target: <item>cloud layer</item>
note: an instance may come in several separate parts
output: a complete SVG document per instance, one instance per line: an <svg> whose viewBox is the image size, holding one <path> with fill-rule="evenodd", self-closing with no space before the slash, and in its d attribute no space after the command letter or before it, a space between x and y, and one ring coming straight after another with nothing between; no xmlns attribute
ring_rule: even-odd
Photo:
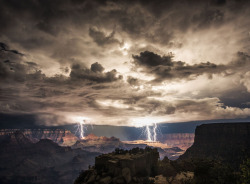
<svg viewBox="0 0 250 184"><path fill-rule="evenodd" d="M0 114L32 114L36 116L38 123L48 125L74 123L82 118L94 124L101 124L139 126L156 122L172 122L202 120L244 118L250 116L250 86L249 82L250 60L249 31L250 3L241 1L181 1L165 1L161 0L151 1L111 1L85 0L43 1L35 0L22 2L0 0L0 43Z"/></svg>

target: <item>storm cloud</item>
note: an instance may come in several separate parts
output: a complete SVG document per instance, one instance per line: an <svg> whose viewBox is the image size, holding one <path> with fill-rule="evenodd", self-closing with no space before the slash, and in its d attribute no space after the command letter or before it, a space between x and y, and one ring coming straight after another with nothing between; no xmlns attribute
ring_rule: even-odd
<svg viewBox="0 0 250 184"><path fill-rule="evenodd" d="M72 80L87 80L97 82L111 82L122 79L122 75L116 76L117 75L118 75L116 70L115 69L111 71L102 73L104 69L101 64L95 63L93 64L92 64L90 69L80 66L82 65L77 64L73 64L71 68L71 71L70 76Z"/></svg>
<svg viewBox="0 0 250 184"><path fill-rule="evenodd" d="M237 55L237 60L231 62L225 65L212 63L208 61L195 64L191 65L185 62L181 61L173 61L174 57L171 53L167 55L161 56L152 52L146 51L139 54L141 55L133 55L133 59L134 59L133 63L138 67L142 67L143 68L142 72L146 72L146 73L155 75L156 77L154 81L159 81L181 79L191 80L195 79L199 75L207 74L210 78L212 74L221 74L219 73L228 74L232 74L239 71L232 71L236 69L246 71L249 69L250 57L246 53L238 52Z"/></svg>
<svg viewBox="0 0 250 184"><path fill-rule="evenodd" d="M89 36L92 37L95 42L100 46L111 44L120 44L120 42L116 39L114 38L115 32L116 31L112 31L109 35L105 35L105 33L103 33L103 32L91 27L90 29L89 27Z"/></svg>
<svg viewBox="0 0 250 184"><path fill-rule="evenodd" d="M250 49L249 44L250 36L249 32L250 4L246 1L223 0L187 1L183 0L171 1L157 0L153 1L141 0L126 1L100 0L68 0L58 1L28 0L23 2L8 0L0 0L0 98L0 114L25 115L30 115L36 119L37 123L44 125L75 123L77 117L83 117L96 124L140 126L156 122L173 122L202 120L248 118L250 113L250 72Z"/></svg>

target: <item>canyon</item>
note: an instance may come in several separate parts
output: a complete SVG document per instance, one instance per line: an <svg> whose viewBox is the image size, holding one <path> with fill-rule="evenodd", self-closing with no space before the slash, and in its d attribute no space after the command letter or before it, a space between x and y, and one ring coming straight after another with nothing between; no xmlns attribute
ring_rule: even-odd
<svg viewBox="0 0 250 184"><path fill-rule="evenodd" d="M75 184L94 184L98 183L107 184L143 184L147 183L164 184L173 184L192 183L201 184L220 183L235 184L241 181L249 181L249 175L244 175L244 172L250 169L248 161L246 164L246 159L250 160L250 123L221 123L217 124L206 124L198 126L195 131L195 135L194 144L182 155L177 160L171 161L166 156L163 160L159 160L159 149L147 147L143 148L134 148L130 150L116 149L111 153L99 155L95 160L95 165L87 170L82 172L75 181Z"/></svg>
<svg viewBox="0 0 250 184"><path fill-rule="evenodd" d="M5 136L14 134L17 131L21 131L31 142L35 143L43 139L47 139L51 140L61 146L69 146L74 149L80 148L80 149L91 152L108 153L114 151L115 148L125 149L128 150L136 147L143 148L147 146L156 147L160 153L160 158L163 159L166 155L169 159L173 160L177 159L180 155L184 153L186 149L192 145L194 140L194 134L190 133L163 134L159 136L159 141L153 142L146 141L142 140L126 141L120 141L120 139L113 137L97 136L91 133L82 139L79 138L74 134L68 130L64 129L0 129L0 139Z"/></svg>
<svg viewBox="0 0 250 184"><path fill-rule="evenodd" d="M64 129L0 129L0 137L5 135L9 135L14 133L15 131L19 131L23 132L23 134L33 142L37 142L41 139L49 139L58 144L64 146L70 146L74 145L77 141L78 140L80 140L75 134L68 130ZM165 144L164 148L165 147L178 147L182 149L183 150L185 150L193 144L194 140L194 133L170 133L168 134L162 134L158 136L158 141L163 144ZM99 144L103 141L110 139L104 136L98 137L91 133L85 137L86 138L83 139L88 140L89 145L91 143L91 139L93 144ZM125 143L127 142L125 141L121 141Z"/></svg>
<svg viewBox="0 0 250 184"><path fill-rule="evenodd" d="M11 183L31 183L35 184L42 183L57 183L63 184L72 183L77 176L81 170L87 169L89 165L93 165L96 156L100 155L100 153L90 152L80 149L73 149L68 146L60 146L56 143L49 139L42 139L35 143L28 138L20 131L17 131L9 135L1 136L0 143L1 150L0 153L0 183L4 184Z"/></svg>
<svg viewBox="0 0 250 184"><path fill-rule="evenodd" d="M125 142L115 137L95 136L94 134L90 134L84 137L84 139L80 139L68 130L62 129L0 129L0 145L1 149L0 154L0 182L4 184L7 183L30 183L34 184L43 183L72 183L78 175L80 171L88 169L90 165L94 165L96 157L102 154L107 154L112 152L116 149L121 149L130 150L136 147L144 149L149 145L157 148L160 158L167 156L171 159L177 159L179 155L185 151L176 147L169 147L166 143L156 142L138 141ZM179 138L180 140L180 136L176 138L172 135L175 140Z"/></svg>

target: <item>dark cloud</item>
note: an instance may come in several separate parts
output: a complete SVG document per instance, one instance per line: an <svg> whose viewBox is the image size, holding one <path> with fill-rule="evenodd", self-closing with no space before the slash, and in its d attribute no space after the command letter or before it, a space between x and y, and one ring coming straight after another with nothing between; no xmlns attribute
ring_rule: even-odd
<svg viewBox="0 0 250 184"><path fill-rule="evenodd" d="M133 55L134 60L135 64L141 65L149 67L153 67L161 65L164 66L171 66L173 65L172 58L174 56L170 55L161 57L160 55L154 53L149 51L144 51L146 52L141 52L139 56L137 55Z"/></svg>
<svg viewBox="0 0 250 184"><path fill-rule="evenodd" d="M41 0L28 0L23 2L12 0L0 0L0 82L0 113L33 113L40 117L40 122L64 122L63 117L82 115L97 118L96 122L120 125L120 123L129 124L135 117L162 116L170 121L192 119L243 117L249 113L249 97L250 87L249 78L250 74L249 39L249 1L221 0L190 1L182 0L171 1L157 0L153 1L149 0L118 1L108 0L55 0L51 1ZM131 58L134 71L130 70L130 64ZM165 51L177 52L178 58L173 54ZM196 92L191 89L197 85ZM194 80L192 87L188 84ZM212 85L211 81L219 83ZM151 80L147 76L156 78ZM237 56L231 57L238 52Z"/></svg>
<svg viewBox="0 0 250 184"><path fill-rule="evenodd" d="M5 51L8 50L8 46L5 44L0 42L0 45L1 51Z"/></svg>
<svg viewBox="0 0 250 184"><path fill-rule="evenodd" d="M32 62L24 62L23 60L23 56L25 56L18 51L16 50L10 50L8 45L3 43L0 43L1 50L0 51L0 80L6 80L23 81L28 77L29 77L31 72L35 72L34 73L38 71L38 68L36 64Z"/></svg>
<svg viewBox="0 0 250 184"><path fill-rule="evenodd" d="M29 0L22 3L14 1L9 1L1 0L0 15L1 29L0 31L1 35L8 38L10 42L18 43L25 49L33 50L40 49L46 50L48 55L59 57L59 61L63 62L64 54L58 55L58 50L62 45L61 41L74 38L65 36L70 34L75 36L74 31L81 30L81 36L85 37L90 36L94 42L101 47L113 45L122 45L121 37L118 39L114 36L118 35L133 40L142 39L146 41L164 45L168 45L171 47L182 46L182 40L178 41L179 33L186 33L191 30L194 32L206 28L223 25L224 21L231 20L235 18L238 12L233 11L237 9L247 13L248 7L248 2L230 0L227 2L222 0L188 1L179 0L175 1L165 1L161 0L151 1L144 1L140 0L130 1L102 1L96 0L72 1L68 0L58 1L35 1ZM82 48L77 52L73 52L67 55L66 59L80 55L83 51ZM76 50L79 45L74 44L62 49L61 53L70 52L68 49L72 47ZM239 6L239 8L232 8Z"/></svg>
<svg viewBox="0 0 250 184"><path fill-rule="evenodd" d="M156 77L154 81L158 81L158 82L166 80L184 79L187 80L194 79L198 76L205 74L209 77L213 74L217 74L230 75L234 74L240 71L233 71L236 69L246 72L250 66L250 56L247 54L242 52L238 52L236 59L229 63L225 65L212 63L209 61L191 65L182 61L173 61L174 56L170 53L169 55L165 56L161 56L152 52L146 51L139 54L141 55L134 55L133 57L134 61L133 62L135 65L143 68L143 72L153 75Z"/></svg>
<svg viewBox="0 0 250 184"><path fill-rule="evenodd" d="M0 52L1 56L0 65L0 79L1 83L0 104L0 112L11 113L23 113L28 112L37 114L37 118L44 122L45 122L46 117L48 122L52 122L53 118L55 123L60 123L61 118L58 119L56 114L44 115L36 111L42 111L49 108L65 111L70 111L71 107L75 111L79 111L84 106L92 108L92 104L96 104L91 96L92 92L99 89L94 89L94 83L98 83L98 85L122 80L122 76L115 70L104 72L104 67L100 64L96 62L91 65L90 70L83 65L79 64L72 65L71 72L69 77L58 74L50 77L45 75L40 69L38 64L34 62L28 61L21 55L11 52L6 52L5 50ZM83 92L78 90L83 86L87 89L89 84L93 88L84 95L76 95ZM71 101L68 101L68 99L72 92L75 97L71 97ZM79 104L79 99L85 99L83 104ZM109 89L111 85L104 88ZM8 48L6 44L3 47Z"/></svg>
<svg viewBox="0 0 250 184"><path fill-rule="evenodd" d="M229 91L226 91L222 94L224 95L219 95L220 101L226 106L242 108L250 108L250 104L246 103L247 102L249 101L250 97L250 93L248 92L247 91L244 86L240 85L239 84L238 88L233 89Z"/></svg>
<svg viewBox="0 0 250 184"><path fill-rule="evenodd" d="M24 81L41 80L45 82L56 83L58 84L67 82L68 79L60 75L56 75L52 77L47 77L42 72L36 62L25 61L22 56L18 51L14 52L10 51L9 50L7 45L2 43L0 47L5 48L0 51L1 60L0 63L0 73L1 79L17 81ZM70 77L73 80L86 80L99 83L106 82L113 82L122 79L122 75L119 75L115 69L107 72L103 72L105 68L97 62L91 65L90 69L86 68L83 64L73 64L71 68Z"/></svg>
<svg viewBox="0 0 250 184"><path fill-rule="evenodd" d="M91 71L96 72L103 72L104 71L104 67L100 64L97 62L95 64L94 62L91 66Z"/></svg>
<svg viewBox="0 0 250 184"><path fill-rule="evenodd" d="M5 52L3 51L7 52L11 52L15 54L22 55L24 55L16 50L10 50L8 46L4 43L0 42L0 50L1 48L0 52Z"/></svg>
<svg viewBox="0 0 250 184"><path fill-rule="evenodd" d="M90 28L89 29L89 34L98 45L101 46L112 44L121 44L118 40L114 38L115 34L115 31L113 31L108 35L107 35L101 31L100 31L96 28L92 27Z"/></svg>
<svg viewBox="0 0 250 184"><path fill-rule="evenodd" d="M153 20L153 17L151 17L148 15L146 15L143 9L137 6L133 7L131 7L131 9L123 9L112 12L115 16L117 16L119 22L122 29L122 30L126 30L125 31L133 36L140 36L140 34L145 34L146 33L144 29L148 27Z"/></svg>
<svg viewBox="0 0 250 184"><path fill-rule="evenodd" d="M206 28L212 25L218 25L216 26L222 25L222 22L224 18L224 13L221 11L217 9L213 10L205 10L201 12L199 12L199 14L193 16L192 21L196 24L197 24L199 28Z"/></svg>
<svg viewBox="0 0 250 184"><path fill-rule="evenodd" d="M237 56L235 60L230 63L231 66L239 67L243 67L247 66L250 67L250 55L246 54L248 53L241 52L237 52Z"/></svg>
<svg viewBox="0 0 250 184"><path fill-rule="evenodd" d="M227 68L226 67L222 65L218 65L209 62L190 65L184 62L180 61L173 61L173 56L172 54L161 56L152 52L146 51L145 52L141 52L140 55L134 55L133 57L135 65L137 65L144 68L144 72L155 75L156 77L155 81L171 80L178 79L192 79L192 77L196 77L203 74L215 74L223 71Z"/></svg>
<svg viewBox="0 0 250 184"><path fill-rule="evenodd" d="M84 67L79 64L73 64L71 68L71 71L70 76L72 80L87 80L99 83L106 82L113 82L122 79L122 75L118 75L117 71L115 69L111 71L107 72L102 72L104 69L101 64L95 63L91 65L91 69L89 69Z"/></svg>
<svg viewBox="0 0 250 184"><path fill-rule="evenodd" d="M138 79L131 76L128 76L127 81L130 85L139 85L139 83L140 83Z"/></svg>

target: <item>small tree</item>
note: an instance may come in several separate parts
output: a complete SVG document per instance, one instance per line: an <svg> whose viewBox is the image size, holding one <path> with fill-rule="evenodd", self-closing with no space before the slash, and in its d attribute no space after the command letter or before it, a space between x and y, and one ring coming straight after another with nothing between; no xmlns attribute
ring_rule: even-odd
<svg viewBox="0 0 250 184"><path fill-rule="evenodd" d="M240 165L241 174L240 178L241 182L241 184L249 184L250 182L250 158L247 159L247 160L243 162L244 163Z"/></svg>

